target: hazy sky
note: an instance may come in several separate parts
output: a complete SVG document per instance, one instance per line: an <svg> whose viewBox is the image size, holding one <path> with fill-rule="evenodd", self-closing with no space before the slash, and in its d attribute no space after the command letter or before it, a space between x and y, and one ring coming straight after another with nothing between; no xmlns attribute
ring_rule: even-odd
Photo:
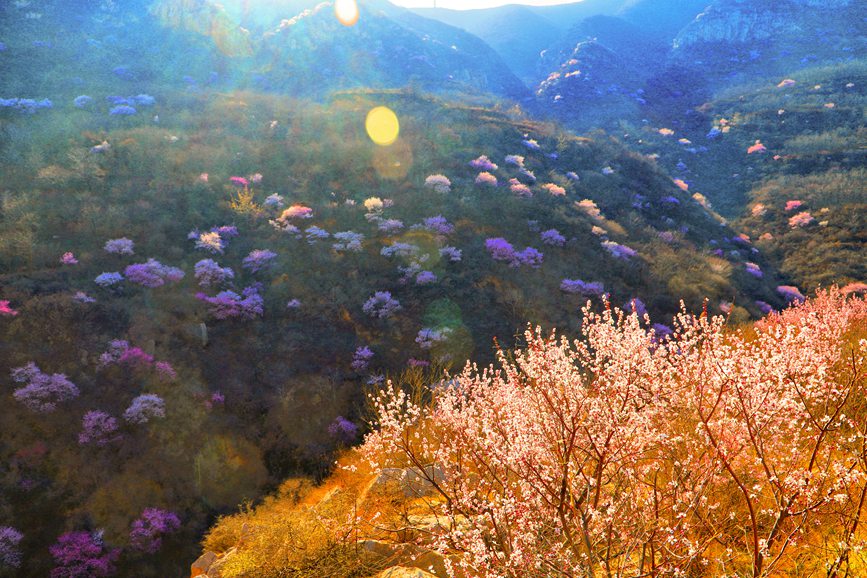
<svg viewBox="0 0 867 578"><path fill-rule="evenodd" d="M538 6L562 4L575 2L577 0L468 0L436 0L436 6L441 8L460 9L486 8L508 4L513 4L534 5ZM407 7L433 7L435 0L390 0L394 4Z"/></svg>

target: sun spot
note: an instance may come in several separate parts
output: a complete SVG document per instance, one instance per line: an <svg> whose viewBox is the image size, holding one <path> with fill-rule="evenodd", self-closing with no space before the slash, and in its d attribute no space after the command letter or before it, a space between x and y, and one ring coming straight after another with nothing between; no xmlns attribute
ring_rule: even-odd
<svg viewBox="0 0 867 578"><path fill-rule="evenodd" d="M388 146L392 144L397 140L399 133L399 123L397 115L390 109L384 106L380 106L373 109L367 114L365 126L368 135L375 144L382 146Z"/></svg>

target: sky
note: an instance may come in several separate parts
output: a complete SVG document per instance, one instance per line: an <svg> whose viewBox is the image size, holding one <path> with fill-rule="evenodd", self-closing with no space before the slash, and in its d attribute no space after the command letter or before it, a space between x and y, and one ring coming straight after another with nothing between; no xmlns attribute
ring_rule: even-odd
<svg viewBox="0 0 867 578"><path fill-rule="evenodd" d="M466 9L487 8L509 4L516 4L542 6L570 3L572 3L578 0L436 0L436 6L441 8L460 9ZM433 7L435 0L389 0L394 4L406 7Z"/></svg>

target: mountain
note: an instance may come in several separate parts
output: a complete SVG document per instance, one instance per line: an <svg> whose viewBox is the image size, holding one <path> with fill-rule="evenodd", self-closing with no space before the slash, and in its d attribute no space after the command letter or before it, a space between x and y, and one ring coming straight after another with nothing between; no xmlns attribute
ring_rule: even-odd
<svg viewBox="0 0 867 578"><path fill-rule="evenodd" d="M709 5L712 0L629 0L617 11L616 15L633 24L642 27L644 33L669 43L680 31L691 22Z"/></svg>
<svg viewBox="0 0 867 578"><path fill-rule="evenodd" d="M533 83L538 80L538 59L541 53L547 49L573 25L588 17L601 14L613 14L619 8L619 3L608 0L584 0L586 1L550 6L536 6L508 5L486 9L464 10L453 10L437 8L414 8L413 11L428 18L435 19L465 30L479 37L498 52L514 73L526 83Z"/></svg>

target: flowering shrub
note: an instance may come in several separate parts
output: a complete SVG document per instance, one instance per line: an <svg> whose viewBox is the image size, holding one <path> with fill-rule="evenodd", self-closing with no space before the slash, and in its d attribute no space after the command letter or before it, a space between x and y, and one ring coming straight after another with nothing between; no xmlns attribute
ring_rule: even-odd
<svg viewBox="0 0 867 578"><path fill-rule="evenodd" d="M205 302L211 306L210 313L217 319L227 319L232 318L251 319L263 315L264 301L259 292L259 286L254 285L244 289L240 295L232 290L222 291L212 298L202 293L197 293L196 298Z"/></svg>
<svg viewBox="0 0 867 578"><path fill-rule="evenodd" d="M726 331L724 318L679 314L672 326L645 327L636 315L609 308L600 314L584 307L581 340L573 341L537 330L525 332L525 349L499 356L499 368L478 369L471 365L433 394L433 402L416 403L410 393L392 386L373 398L378 424L361 449L376 468L413 464L439 499L426 500L429 515L450 521L430 539L439 552L450 554L456 571L479 577L549 576L548 568L568 576L783 576L799 574L806 561L837 576L857 549L862 498L867 494L867 466L864 462L867 339L855 347L846 346L846 331L867 321L867 302L831 291L743 331ZM827 545L829 530L839 539Z"/></svg>
<svg viewBox="0 0 867 578"><path fill-rule="evenodd" d="M277 256L277 254L269 250L253 250L242 260L242 267L248 270L252 273L256 273L263 270L270 268Z"/></svg>
<svg viewBox="0 0 867 578"><path fill-rule="evenodd" d="M452 262L460 262L462 258L462 252L461 250L451 246L440 248L439 252L441 256L447 258Z"/></svg>
<svg viewBox="0 0 867 578"><path fill-rule="evenodd" d="M101 532L74 531L59 536L57 543L51 546L49 550L54 560L55 565L50 574L51 578L98 578L110 576L115 572L114 564L120 556L120 550L107 548L103 542Z"/></svg>
<svg viewBox="0 0 867 578"><path fill-rule="evenodd" d="M105 412L94 410L86 413L82 420L82 430L79 434L78 441L80 445L95 444L99 446L103 446L121 438L117 433L119 426L116 419Z"/></svg>
<svg viewBox="0 0 867 578"><path fill-rule="evenodd" d="M418 285L426 285L434 283L437 281L437 276L433 272L425 270L418 273L415 278L415 283Z"/></svg>
<svg viewBox="0 0 867 578"><path fill-rule="evenodd" d="M58 404L78 397L80 390L63 374L53 374L49 375L42 372L33 361L24 366L12 369L11 374L12 380L17 383L26 384L13 392L13 397L31 410L41 413L50 413L54 411Z"/></svg>
<svg viewBox="0 0 867 578"><path fill-rule="evenodd" d="M205 287L215 286L221 284L234 278L234 273L232 269L227 267L225 268L220 267L218 263L211 259L205 259L196 263L194 267L195 276L200 286Z"/></svg>
<svg viewBox="0 0 867 578"><path fill-rule="evenodd" d="M213 231L209 232L199 233L195 232L190 234L196 239L195 247L215 254L222 254L225 248L225 244L219 233Z"/></svg>
<svg viewBox="0 0 867 578"><path fill-rule="evenodd" d="M16 310L12 309L10 305L10 301L6 300L0 300L0 316L6 316L13 317L20 313Z"/></svg>
<svg viewBox="0 0 867 578"><path fill-rule="evenodd" d="M144 424L155 418L165 418L165 403L163 399L155 394L142 394L133 399L130 405L125 411L123 416L126 421L133 424Z"/></svg>
<svg viewBox="0 0 867 578"><path fill-rule="evenodd" d="M565 244L566 240L564 236L559 233L556 229L550 229L542 232L539 236L544 244L561 247Z"/></svg>
<svg viewBox="0 0 867 578"><path fill-rule="evenodd" d="M488 187L497 187L497 179L494 175L490 173L485 171L478 174L474 181L476 185Z"/></svg>
<svg viewBox="0 0 867 578"><path fill-rule="evenodd" d="M759 279L763 277L763 273L760 267L755 263L750 262L746 262L745 266L747 273Z"/></svg>
<svg viewBox="0 0 867 578"><path fill-rule="evenodd" d="M72 252L65 252L59 260L61 264L66 265L73 265L78 264L78 260L77 260Z"/></svg>
<svg viewBox="0 0 867 578"><path fill-rule="evenodd" d="M423 220L423 228L443 236L451 234L454 230L454 225L450 224L441 214L436 216L427 218Z"/></svg>
<svg viewBox="0 0 867 578"><path fill-rule="evenodd" d="M402 308L399 301L393 298L390 292L386 291L378 291L365 302L362 309L367 314L373 317L380 318L386 318Z"/></svg>
<svg viewBox="0 0 867 578"><path fill-rule="evenodd" d="M149 288L154 288L162 286L167 282L177 282L185 276L184 272L178 268L166 266L151 258L145 263L134 264L127 267L124 272L127 280Z"/></svg>
<svg viewBox="0 0 867 578"><path fill-rule="evenodd" d="M785 205L784 210L787 212L795 210L801 207L804 203L800 200L788 200Z"/></svg>
<svg viewBox="0 0 867 578"><path fill-rule="evenodd" d="M123 281L123 276L118 272L104 272L97 276L94 280L95 283L100 286L106 288L117 284Z"/></svg>
<svg viewBox="0 0 867 578"><path fill-rule="evenodd" d="M515 255L515 251L513 246L503 238L487 238L484 246L494 260L500 261L513 262Z"/></svg>
<svg viewBox="0 0 867 578"><path fill-rule="evenodd" d="M805 296L799 291L797 287L793 286L780 285L776 288L777 292L781 295L788 301L793 301L802 302L805 300Z"/></svg>
<svg viewBox="0 0 867 578"><path fill-rule="evenodd" d="M543 253L532 247L527 247L523 250L515 253L513 261L509 264L513 267L524 265L533 268L537 268L541 267L544 258Z"/></svg>
<svg viewBox="0 0 867 578"><path fill-rule="evenodd" d="M469 163L470 167L480 171L493 171L498 169L498 167L495 163L491 162L487 156L483 155L475 159Z"/></svg>
<svg viewBox="0 0 867 578"><path fill-rule="evenodd" d="M544 189L553 196L566 196L566 190L562 187L553 183L547 183L541 186Z"/></svg>
<svg viewBox="0 0 867 578"><path fill-rule="evenodd" d="M540 150L540 146L535 139L527 139L522 141L523 145L530 150L535 151Z"/></svg>
<svg viewBox="0 0 867 578"><path fill-rule="evenodd" d="M602 220L602 215L601 211L598 207L595 202L589 199L584 199L575 203L576 207L584 212L594 220Z"/></svg>
<svg viewBox="0 0 867 578"><path fill-rule="evenodd" d="M0 526L0 569L7 568L19 568L22 561L22 556L19 545L24 536L14 528L9 526Z"/></svg>
<svg viewBox="0 0 867 578"><path fill-rule="evenodd" d="M327 239L331 236L327 231L317 226L310 226L305 231L305 236L308 244L314 244L318 241Z"/></svg>
<svg viewBox="0 0 867 578"><path fill-rule="evenodd" d="M377 226L379 231L389 234L397 233L403 229L404 225L403 221L396 219L384 219L379 221Z"/></svg>
<svg viewBox="0 0 867 578"><path fill-rule="evenodd" d="M520 168L524 168L525 157L518 155L506 155L504 160L506 164L516 166Z"/></svg>
<svg viewBox="0 0 867 578"><path fill-rule="evenodd" d="M165 510L154 508L146 508L138 519L133 521L130 533L130 545L135 549L147 553L153 554L159 551L162 545L163 536L176 532L180 527L180 520L175 513Z"/></svg>
<svg viewBox="0 0 867 578"><path fill-rule="evenodd" d="M363 202L363 205L369 213L376 213L381 212L384 208L384 204L382 200L378 197L370 197Z"/></svg>
<svg viewBox="0 0 867 578"><path fill-rule="evenodd" d="M510 190L511 192L520 196L525 197L532 197L533 194L530 188L526 185L514 178L509 179Z"/></svg>
<svg viewBox="0 0 867 578"><path fill-rule="evenodd" d="M431 349L435 344L446 340L451 331L449 328L436 329L432 328L423 328L418 333L415 342L423 349Z"/></svg>
<svg viewBox="0 0 867 578"><path fill-rule="evenodd" d="M303 205L296 204L285 209L277 221L286 221L290 219L301 219L312 218L312 209Z"/></svg>
<svg viewBox="0 0 867 578"><path fill-rule="evenodd" d="M611 241L602 241L602 245L610 254L616 258L626 260L637 255L637 251L627 246Z"/></svg>
<svg viewBox="0 0 867 578"><path fill-rule="evenodd" d="M562 292L576 294L582 294L589 297L601 297L604 291L604 287L602 283L598 282L587 282L577 279L563 279L560 286Z"/></svg>
<svg viewBox="0 0 867 578"><path fill-rule="evenodd" d="M106 242L104 246L105 251L112 254L123 255L130 255L134 254L134 242L127 238L119 238L117 239L112 239Z"/></svg>
<svg viewBox="0 0 867 578"><path fill-rule="evenodd" d="M439 174L431 175L426 178L424 183L425 187L433 189L437 193L445 194L451 192L451 183L449 179L443 175Z"/></svg>
<svg viewBox="0 0 867 578"><path fill-rule="evenodd" d="M407 258L415 255L419 253L420 249L417 245L401 242L395 242L390 245L382 248L380 251L380 255L391 258L395 256Z"/></svg>
<svg viewBox="0 0 867 578"><path fill-rule="evenodd" d="M359 372L364 371L368 368L370 361L374 356L374 352L367 346L359 346L355 351L353 355L353 360L350 367L355 371Z"/></svg>
<svg viewBox="0 0 867 578"><path fill-rule="evenodd" d="M333 237L336 242L332 245L333 249L339 252L353 252L357 253L362 251L362 243L364 239L364 234L349 231L334 233Z"/></svg>
<svg viewBox="0 0 867 578"><path fill-rule="evenodd" d="M358 438L359 430L358 426L354 423L348 420L342 416L338 416L328 427L328 433L340 442L346 444L351 444Z"/></svg>
<svg viewBox="0 0 867 578"><path fill-rule="evenodd" d="M276 193L273 193L266 198L263 204L266 206L272 206L270 207L280 208L284 206L284 197Z"/></svg>
<svg viewBox="0 0 867 578"><path fill-rule="evenodd" d="M789 218L788 223L791 228L805 227L815 222L815 220L811 213L807 211L803 211L796 214Z"/></svg>

